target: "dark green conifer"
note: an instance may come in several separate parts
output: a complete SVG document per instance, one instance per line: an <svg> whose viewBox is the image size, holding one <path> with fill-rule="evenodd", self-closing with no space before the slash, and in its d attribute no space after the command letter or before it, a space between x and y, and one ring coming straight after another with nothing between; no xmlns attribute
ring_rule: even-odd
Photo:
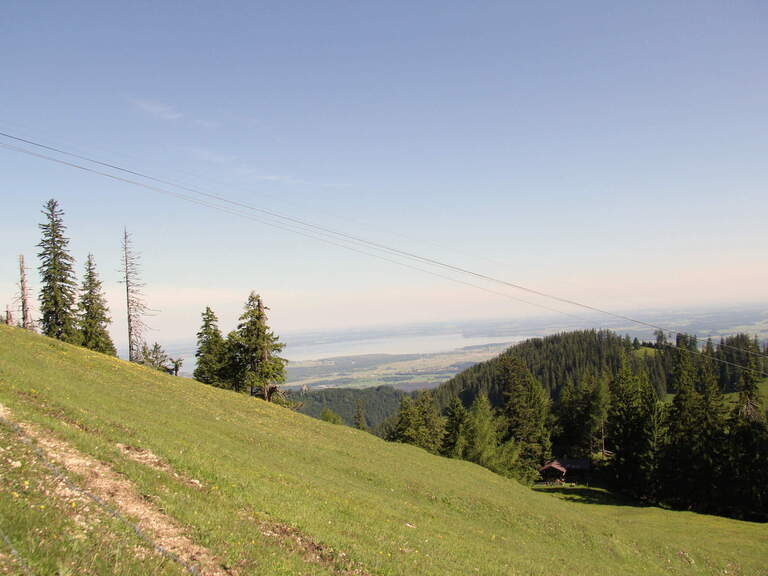
<svg viewBox="0 0 768 576"><path fill-rule="evenodd" d="M223 372L226 352L225 342L218 326L218 320L211 307L207 307L202 314L202 325L197 335L197 349L195 354L197 361L193 376L198 381L215 386L224 387L224 376Z"/></svg>
<svg viewBox="0 0 768 576"><path fill-rule="evenodd" d="M486 394L480 394L476 398L469 410L466 418L467 438L465 453L465 458L489 469L495 469L497 462L499 435L499 427L494 412Z"/></svg>
<svg viewBox="0 0 768 576"><path fill-rule="evenodd" d="M98 352L112 355L116 355L116 350L108 330L110 322L109 311L102 288L102 284L96 271L95 264L92 254L88 254L78 306L78 328L80 335L80 344L85 347Z"/></svg>
<svg viewBox="0 0 768 576"><path fill-rule="evenodd" d="M152 346L149 346L145 343L142 344L141 352L139 362L140 364L165 372L171 372L172 368L169 364L170 360L168 355L159 343L154 342Z"/></svg>
<svg viewBox="0 0 768 576"><path fill-rule="evenodd" d="M364 406L362 400L358 400L354 417L354 426L358 429L364 431L368 431L369 428L367 423Z"/></svg>
<svg viewBox="0 0 768 576"><path fill-rule="evenodd" d="M278 355L285 346L267 325L267 309L259 295L252 291L247 301L236 332L228 342L228 359L230 376L235 379L232 386L236 389L245 388L252 395L258 395L270 402L275 395L280 395L280 385L285 379L285 360Z"/></svg>
<svg viewBox="0 0 768 576"><path fill-rule="evenodd" d="M345 424L341 416L334 412L329 408L325 407L321 413L320 418L322 420L329 423L338 425Z"/></svg>
<svg viewBox="0 0 768 576"><path fill-rule="evenodd" d="M528 481L536 476L540 467L549 458L551 450L550 431L547 423L549 412L549 397L543 388L519 359L507 355L502 358L494 377L494 384L502 393L505 401L503 411L505 419L506 429L501 439L503 444L513 440L519 452L516 464L517 468L515 476Z"/></svg>
<svg viewBox="0 0 768 576"><path fill-rule="evenodd" d="M446 414L446 430L441 453L445 456L452 458L464 458L464 455L467 443L467 411L458 396L453 396L447 409Z"/></svg>
<svg viewBox="0 0 768 576"><path fill-rule="evenodd" d="M41 326L42 334L71 343L77 343L79 339L76 323L76 282L73 267L74 260L68 250L69 239L65 235L66 227L63 222L64 213L56 200L50 199L42 212L47 220L39 226L42 232L42 238L38 246L41 250L38 254L40 261L39 269L42 285L39 298L40 302Z"/></svg>
<svg viewBox="0 0 768 576"><path fill-rule="evenodd" d="M409 396L404 396L401 401L400 409L393 427L388 437L389 440L416 445L432 453L438 453L441 447L444 434L444 421L437 408L431 391L424 391L417 394L415 399Z"/></svg>
<svg viewBox="0 0 768 576"><path fill-rule="evenodd" d="M618 375L611 382L611 406L608 414L607 429L607 441L610 450L614 452L611 467L616 483L621 489L639 496L646 496L652 494L654 490L657 465L657 450L659 445L663 443L663 431L662 424L663 408L657 400L655 391L644 373L633 372L630 360L626 353L622 352L620 356L620 366Z"/></svg>

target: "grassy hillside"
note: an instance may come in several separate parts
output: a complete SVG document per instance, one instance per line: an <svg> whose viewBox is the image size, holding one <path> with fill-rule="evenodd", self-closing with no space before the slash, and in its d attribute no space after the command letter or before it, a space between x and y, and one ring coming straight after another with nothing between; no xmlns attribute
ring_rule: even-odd
<svg viewBox="0 0 768 576"><path fill-rule="evenodd" d="M768 548L768 526L721 518L635 506L628 502L536 492L469 463L438 458L412 446L390 444L348 427L332 425L250 398L167 375L0 325L0 400L18 420L32 423L114 468L132 482L144 497L184 527L189 535L238 574L505 574L588 575L597 574L764 574ZM179 567L141 550L130 531L106 520L82 534L64 527L78 525L65 503L46 487L45 474L8 428L0 425L2 448L14 452L0 454L0 527L35 574L51 574L61 566L73 574L183 573ZM169 466L159 470L130 459L117 443L151 451ZM305 549L279 539L281 534L302 535L291 541L313 541L321 550L326 562L311 562ZM0 566L14 562L7 546L0 543ZM137 558L144 558L144 573L136 568ZM81 515L96 514L74 505Z"/></svg>

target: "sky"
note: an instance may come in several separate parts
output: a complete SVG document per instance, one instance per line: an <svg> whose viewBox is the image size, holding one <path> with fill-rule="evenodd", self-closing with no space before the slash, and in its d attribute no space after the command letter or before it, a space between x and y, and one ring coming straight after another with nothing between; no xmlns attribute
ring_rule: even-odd
<svg viewBox="0 0 768 576"><path fill-rule="evenodd" d="M534 3L386 2L5 2L0 30L0 130L190 187L573 299L614 310L765 302L768 279L765 252L768 167L768 6L761 2ZM0 306L14 303L19 254L26 255L33 291L38 289L36 253L43 202L56 197L63 209L79 274L87 253L93 253L112 307L115 341L125 343L119 270L120 232L127 227L141 256L146 299L154 313L150 338L165 342L194 338L202 309L211 305L228 331L251 289L264 295L275 329L281 333L427 322L541 315L539 308L280 229L244 217L0 148ZM437 272L561 310L567 307L462 275Z"/></svg>

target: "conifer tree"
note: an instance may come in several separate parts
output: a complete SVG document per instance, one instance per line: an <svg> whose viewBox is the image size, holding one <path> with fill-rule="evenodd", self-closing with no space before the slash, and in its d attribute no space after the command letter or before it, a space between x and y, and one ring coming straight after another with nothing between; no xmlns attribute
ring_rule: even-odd
<svg viewBox="0 0 768 576"><path fill-rule="evenodd" d="M63 222L64 213L56 200L52 199L46 203L43 211L46 221L39 225L42 232L42 238L38 246L41 250L38 254L40 261L39 271L42 283L40 294L41 329L43 334L66 342L77 343L79 337L76 326L76 282L73 267L74 260L68 250L69 239L65 235L66 227Z"/></svg>
<svg viewBox="0 0 768 576"><path fill-rule="evenodd" d="M500 441L504 443L513 441L519 451L515 475L522 479L530 479L537 474L540 467L550 455L551 445L549 429L547 422L549 411L549 397L543 388L519 359L506 355L502 360L494 377L495 385L502 393L505 400L503 411L506 422L506 430Z"/></svg>
<svg viewBox="0 0 768 576"><path fill-rule="evenodd" d="M442 448L441 453L445 456L452 458L464 458L464 454L467 446L467 411L458 396L453 396L446 412L446 431Z"/></svg>
<svg viewBox="0 0 768 576"><path fill-rule="evenodd" d="M611 383L611 405L608 416L608 444L614 453L611 465L615 481L620 488L639 496L651 495L655 489L655 478L657 467L657 446L663 442L661 425L662 409L656 397L655 390L643 373L637 374L633 372L630 361L626 353L622 352L620 356L620 368L618 374Z"/></svg>
<svg viewBox="0 0 768 576"><path fill-rule="evenodd" d="M403 396L394 426L389 435L388 439L392 441L401 442L415 445L435 454L439 452L445 431L444 426L444 421L437 408L431 391L423 391L418 394L415 399L409 396Z"/></svg>
<svg viewBox="0 0 768 576"><path fill-rule="evenodd" d="M358 400L354 417L354 426L359 430L368 431L368 425L366 419L364 407L362 400Z"/></svg>
<svg viewBox="0 0 768 576"><path fill-rule="evenodd" d="M267 325L267 309L262 300L255 292L251 292L240 320L236 333L228 343L229 359L232 363L230 371L238 382L234 386L247 388L251 395L260 395L263 399L270 401L281 393L279 386L285 379L285 360L278 355L285 346Z"/></svg>
<svg viewBox="0 0 768 576"><path fill-rule="evenodd" d="M157 370L167 372L171 371L169 364L169 357L165 351L159 343L155 342L152 346L149 346L145 343L142 344L142 348L140 354L140 359L139 363Z"/></svg>
<svg viewBox="0 0 768 576"><path fill-rule="evenodd" d="M334 412L329 408L325 407L321 413L320 419L326 422L339 425L344 424L344 422L341 416Z"/></svg>
<svg viewBox="0 0 768 576"><path fill-rule="evenodd" d="M727 416L723 396L718 379L718 373L715 364L715 351L712 341L708 340L699 365L698 384L701 405L698 412L700 417L698 439L698 444L693 447L693 451L700 464L695 484L691 489L690 499L699 510L706 511L716 509L727 487L726 465L729 456L726 442Z"/></svg>
<svg viewBox="0 0 768 576"><path fill-rule="evenodd" d="M689 503L692 492L696 487L697 478L701 476L702 463L699 457L698 448L701 444L702 400L694 385L694 370L690 352L678 347L675 351L675 361L672 374L672 381L676 394L668 414L668 434L663 456L661 480L665 499L675 505L683 505Z"/></svg>
<svg viewBox="0 0 768 576"><path fill-rule="evenodd" d="M195 354L197 362L193 375L196 380L214 386L223 387L225 378L223 373L226 356L225 342L218 326L218 319L210 307L206 307L202 315L202 325L197 335L197 349Z"/></svg>
<svg viewBox="0 0 768 576"><path fill-rule="evenodd" d="M110 322L109 311L103 291L101 282L96 271L93 255L89 254L87 258L78 306L78 329L80 333L80 345L95 351L115 356L116 350L108 330Z"/></svg>
<svg viewBox="0 0 768 576"><path fill-rule="evenodd" d="M486 394L480 394L475 399L467 415L467 444L465 450L465 458L489 469L495 469L497 462L497 450L499 439L498 425L490 402Z"/></svg>

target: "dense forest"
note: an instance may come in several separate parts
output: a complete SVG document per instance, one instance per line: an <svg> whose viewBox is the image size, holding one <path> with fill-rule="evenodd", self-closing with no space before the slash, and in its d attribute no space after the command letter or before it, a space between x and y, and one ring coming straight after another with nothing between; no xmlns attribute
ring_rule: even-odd
<svg viewBox="0 0 768 576"><path fill-rule="evenodd" d="M286 395L287 399L296 405L299 411L316 418L320 418L324 410L328 409L340 416L343 422L351 426L355 424L355 419L359 407L363 408L366 426L373 431L380 431L382 424L397 411L402 397L407 394L390 386L378 386L378 387L358 389L346 388L333 388L304 392L287 390Z"/></svg>
<svg viewBox="0 0 768 576"><path fill-rule="evenodd" d="M679 333L673 346L660 332L652 342L642 342L621 336L609 330L588 330L570 332L527 340L512 347L498 357L476 365L462 372L435 390L435 398L441 408L447 407L452 396L457 395L468 406L480 392L486 393L494 406L502 402L500 390L494 385L494 376L502 359L507 356L519 358L548 392L553 400L557 401L563 387L590 374L606 374L613 378L619 375L621 353L625 352L634 370L644 370L659 396L676 392L673 375L675 350L681 348L697 351L700 347L695 338ZM737 391L744 374L744 368L756 357L756 370L768 372L768 362L765 356L766 348L744 333L724 338L715 345L714 355L719 386L724 393Z"/></svg>
<svg viewBox="0 0 768 576"><path fill-rule="evenodd" d="M402 397L399 412L384 424L384 434L389 440L414 444L437 454L473 461L499 473L530 483L538 477L538 469L552 456L589 459L605 484L648 502L756 520L768 520L768 424L759 381L765 377L765 352L756 339L741 335L700 347L694 338L680 334L672 345L660 334L653 343L634 342L607 331L580 331L531 340L514 346L493 360L474 366L433 391ZM726 400L725 392L736 391Z"/></svg>

